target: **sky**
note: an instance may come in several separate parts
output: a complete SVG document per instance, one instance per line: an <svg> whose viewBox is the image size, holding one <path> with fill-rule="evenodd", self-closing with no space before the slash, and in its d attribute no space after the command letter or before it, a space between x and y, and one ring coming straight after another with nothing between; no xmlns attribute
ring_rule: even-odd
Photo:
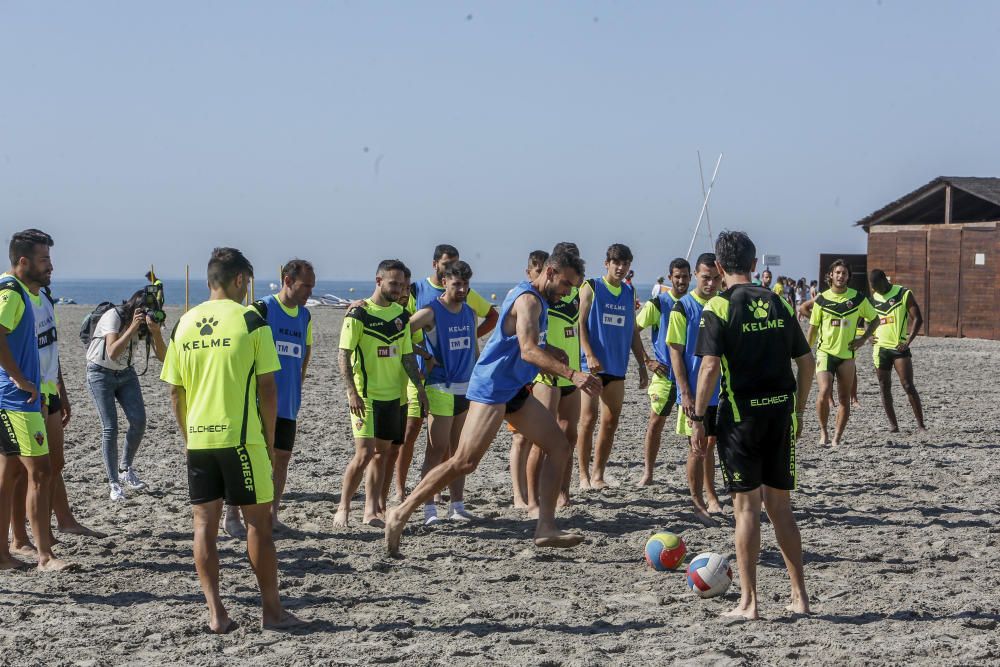
<svg viewBox="0 0 1000 667"><path fill-rule="evenodd" d="M707 181L720 152L724 155L708 209L712 230L744 229L763 252L782 256L774 272L815 278L819 252L865 252L866 238L852 223L939 175L1000 176L1000 134L997 130L1000 3L899 1L625 2L59 2L0 2L0 220L5 238L18 229L37 226L55 236L55 270L63 277L137 277L152 263L165 278L201 274L213 246L238 246L265 273L293 256L312 260L321 279L366 279L381 259L398 256L419 274L428 271L434 244L452 242L484 282L519 279L529 251L568 239L580 244L591 274L599 272L609 243L630 245L638 281L649 283L689 246L702 203L698 150ZM692 256L711 248L704 222Z"/></svg>

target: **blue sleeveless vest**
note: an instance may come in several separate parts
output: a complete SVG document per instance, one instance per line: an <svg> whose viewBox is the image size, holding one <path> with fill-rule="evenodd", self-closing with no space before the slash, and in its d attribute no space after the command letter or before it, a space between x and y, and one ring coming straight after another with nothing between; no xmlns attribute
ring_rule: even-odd
<svg viewBox="0 0 1000 667"><path fill-rule="evenodd" d="M6 337L8 346L17 365L24 377L33 383L40 392L41 376L38 342L34 312L29 296L20 283L13 275L0 279L0 295L7 290L11 290L20 296L24 303L24 311L19 323ZM7 372L0 368L0 409L22 412L41 412L41 398L29 403L29 394L15 386Z"/></svg>
<svg viewBox="0 0 1000 667"><path fill-rule="evenodd" d="M659 308L660 318L658 324L653 326L650 331L656 360L670 369L669 378L673 381L674 377L669 354L669 348L666 339L670 315L676 301L669 290L660 293L656 298Z"/></svg>
<svg viewBox="0 0 1000 667"><path fill-rule="evenodd" d="M588 316L588 331L591 348L603 367L602 373L617 376L626 376L635 321L635 304L633 288L626 283L622 282L620 294L616 296L609 290L602 278L587 280L594 292L594 297Z"/></svg>
<svg viewBox="0 0 1000 667"><path fill-rule="evenodd" d="M426 386L442 385L441 390L461 396L466 393L476 358L475 340L476 322L476 315L467 304L463 304L459 314L452 313L438 298L429 303L434 313L435 325L432 331L425 333L426 348L435 358L436 362L426 380Z"/></svg>
<svg viewBox="0 0 1000 667"><path fill-rule="evenodd" d="M686 343L684 353L684 359L689 385L694 393L696 391L698 374L703 358L695 355L696 344L699 332L703 305L696 300L689 292L677 302L674 307L683 309L687 322ZM720 385L717 379L709 405L714 406L718 405ZM681 404L681 397L678 392L677 405Z"/></svg>
<svg viewBox="0 0 1000 667"><path fill-rule="evenodd" d="M473 370L466 396L471 401L487 404L505 403L512 398L538 374L538 367L522 360L520 356L520 348L516 334L505 335L503 331L505 320L517 298L526 293L534 295L541 304L539 327L540 336L539 345L544 344L547 328L547 317L548 305L545 300L528 281L523 281L509 291L500 309L498 324L493 332Z"/></svg>
<svg viewBox="0 0 1000 667"><path fill-rule="evenodd" d="M306 350L307 332L311 316L306 307L299 307L296 317L289 316L283 308L275 295L269 295L262 300L266 307L266 313L262 313L271 329L282 368L275 375L278 393L278 409L277 416L284 419L295 420L301 403L301 373Z"/></svg>

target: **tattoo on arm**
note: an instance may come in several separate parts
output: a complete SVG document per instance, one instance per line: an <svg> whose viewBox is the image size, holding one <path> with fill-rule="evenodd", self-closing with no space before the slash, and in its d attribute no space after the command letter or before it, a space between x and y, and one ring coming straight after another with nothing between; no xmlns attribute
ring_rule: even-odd
<svg viewBox="0 0 1000 667"><path fill-rule="evenodd" d="M358 392L355 385L351 363L352 350L339 349L338 363L341 374L346 385L349 394L354 394Z"/></svg>
<svg viewBox="0 0 1000 667"><path fill-rule="evenodd" d="M416 360L414 353L407 353L402 356L402 365L408 377L415 385L419 386L423 381Z"/></svg>

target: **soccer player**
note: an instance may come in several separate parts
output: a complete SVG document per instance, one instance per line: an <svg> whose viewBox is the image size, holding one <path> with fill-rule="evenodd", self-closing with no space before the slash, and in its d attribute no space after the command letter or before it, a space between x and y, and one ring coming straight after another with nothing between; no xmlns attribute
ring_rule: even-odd
<svg viewBox="0 0 1000 667"><path fill-rule="evenodd" d="M716 423L719 394L718 380L712 387L703 425L708 439L707 451L700 455L696 454L693 447L691 418L694 413L694 400L698 387L698 377L701 361L696 351L702 312L705 305L718 291L721 278L714 253L703 253L698 257L695 267L696 287L675 303L670 315L667 337L673 370L678 389L677 403L681 406L677 420L677 433L689 437L689 448L687 462L687 475L692 504L698 521L709 527L718 525L710 515L723 512L714 485Z"/></svg>
<svg viewBox="0 0 1000 667"><path fill-rule="evenodd" d="M407 312L412 315L418 310L427 306L443 293L442 274L444 267L450 262L460 259L459 251L451 244L440 244L435 247L432 258L433 277L429 276L424 280L409 284L410 297L407 302ZM426 414L421 412L416 388L411 382L407 387L407 412L402 455L398 457L396 466L397 496L401 501L405 495L405 484L415 442L419 435ZM466 300L468 304L482 321L477 328L476 335L477 340L489 334L496 325L498 315L496 309L474 289L470 289ZM418 332L413 341L419 345L423 339ZM418 368L423 372L422 357L418 357Z"/></svg>
<svg viewBox="0 0 1000 667"><path fill-rule="evenodd" d="M808 338L810 345L816 344L816 372L818 387L816 409L821 431L820 445L839 446L850 415L851 399L856 379L855 350L863 345L879 325L879 316L869 300L847 285L851 275L850 268L844 260L838 258L830 266L831 286L817 297L811 311ZM828 431L828 422L833 379L836 375L839 400L834 435L831 444ZM856 338L857 324L859 317L870 323L862 336Z"/></svg>
<svg viewBox="0 0 1000 667"><path fill-rule="evenodd" d="M533 512L537 512L537 498L530 495L537 488L537 484L529 485L528 478L528 459L532 452L532 444L509 423L507 427L512 434L512 441L509 462L512 484L514 508L523 509ZM529 253L528 262L525 273L529 282L534 281L542 271L550 253L543 250L536 250Z"/></svg>
<svg viewBox="0 0 1000 667"><path fill-rule="evenodd" d="M247 524L247 547L251 566L256 576L262 600L262 628L285 629L302 623L283 608L278 593L277 561L272 534L272 503L274 499L271 464L277 408L275 373L281 368L270 327L254 308L242 306L254 268L238 249L222 247L214 249L207 268L210 299L190 309L175 325L160 378L170 384L173 411L186 447L190 501L193 509L195 563L209 610L209 631L226 634L236 626L224 607L219 591L219 561L216 543L223 502L240 507Z"/></svg>
<svg viewBox="0 0 1000 667"><path fill-rule="evenodd" d="M651 337L654 354L654 359L647 359L647 366L652 372L648 389L650 400L650 411L644 443L644 473L638 484L643 487L653 483L655 465L661 442L662 431L677 397L677 385L672 373L670 354L666 339L671 313L675 303L687 293L691 278L690 265L686 259L678 257L671 261L668 268L669 289L665 289L652 297L641 309L636 317L636 329L651 328Z"/></svg>
<svg viewBox="0 0 1000 667"><path fill-rule="evenodd" d="M548 456L544 459L540 485L539 514L534 541L536 546L566 548L578 545L583 539L581 535L560 531L555 524L555 505L563 472L571 447L555 419L525 387L539 371L565 377L587 393L600 393L601 384L598 378L573 370L567 365L564 352L544 350L538 343L547 327L547 308L569 294L573 286L579 285L584 273L584 263L579 257L566 253L555 253L547 259L544 270L534 282L523 281L507 294L500 312L500 326L495 330L474 367L467 394L470 404L458 449L450 459L430 471L401 505L387 511L385 536L388 553L398 556L401 537L409 516L454 478L473 472L492 442L505 417L530 441L542 447Z"/></svg>
<svg viewBox="0 0 1000 667"><path fill-rule="evenodd" d="M10 274L0 280L0 455L0 569L18 569L25 564L10 555L7 535L17 468L23 466L27 472L26 511L35 541L37 566L40 571L60 571L72 567L71 563L55 557L52 548L53 538L50 526L50 506L53 478L39 389L42 379L34 309L30 304L39 298L40 289L49 285L53 268L49 249L55 244L49 234L33 229L13 234L9 246Z"/></svg>
<svg viewBox="0 0 1000 667"><path fill-rule="evenodd" d="M278 405L274 442L274 500L272 508L272 526L275 531L286 528L278 519L279 506L286 484L288 467L295 442L297 414L301 404L302 389L311 355L313 340L313 330L310 312L305 306L316 284L314 268L310 262L300 259L293 259L283 265L281 272L281 288L277 295L269 295L253 305L267 322L272 332L281 367L275 374L278 397Z"/></svg>
<svg viewBox="0 0 1000 667"><path fill-rule="evenodd" d="M405 284L405 266L400 260L384 260L378 266L373 294L360 306L352 308L346 313L339 343L339 367L346 386L355 443L355 455L345 468L340 503L334 518L334 526L347 527L349 523L350 504L364 474L366 478L366 495L363 521L367 526L381 523L380 495L383 484L383 466L369 464L376 452L384 456L394 440L402 440L400 376L403 371L416 388L418 407L423 414L427 408L427 397L413 351L408 314L398 302Z"/></svg>
<svg viewBox="0 0 1000 667"><path fill-rule="evenodd" d="M723 391L718 413L718 451L726 485L732 497L736 522L735 540L741 592L740 604L724 615L758 619L756 571L760 547L760 512L764 503L791 581L791 604L785 609L798 613L809 613L809 603L804 580L800 534L791 510L790 491L796 488L795 445L812 380L813 360L792 308L772 291L750 284L750 273L755 265L756 248L744 232L722 231L716 242L717 267L729 288L705 304L695 353L702 358L693 413L692 445L696 454L703 455L708 451L707 420L711 397L721 372ZM798 377L793 376L790 360L796 363Z"/></svg>
<svg viewBox="0 0 1000 667"><path fill-rule="evenodd" d="M919 430L926 431L921 401L913 382L913 368L910 347L922 327L922 315L918 305L910 290L899 285L892 285L882 269L875 269L870 272L869 280L873 290L873 305L879 316L879 325L874 334L873 359L883 404L890 426L890 432L899 432L891 390L891 375L894 368L913 411Z"/></svg>
<svg viewBox="0 0 1000 667"><path fill-rule="evenodd" d="M426 376L425 383L429 406L428 445L422 470L423 476L450 456L456 448L466 417L469 402L465 396L477 353L473 342L476 328L476 315L466 302L472 271L468 264L460 260L447 263L442 274L444 294L410 317L411 331L421 330L424 334L424 344L431 359L425 360ZM467 521L476 518L464 508L464 476L451 481L449 519ZM432 498L424 507L424 525L431 525L440 521Z"/></svg>
<svg viewBox="0 0 1000 667"><path fill-rule="evenodd" d="M765 269L761 275L761 286L762 286L768 289L772 289L772 283L773 277L772 273L769 269Z"/></svg>
<svg viewBox="0 0 1000 667"><path fill-rule="evenodd" d="M589 372L598 376L602 382L600 424L591 467L591 452L594 431L598 416L598 402L594 397L582 401L580 425L577 442L580 490L601 489L608 485L605 479L605 469L609 459L623 404L625 389L624 383L630 349L639 364L640 389L647 388L648 376L645 361L646 357L638 331L635 327L635 300L633 287L624 281L629 272L633 256L628 246L615 243L608 248L605 261L606 275L600 278L587 280L580 290L580 340Z"/></svg>

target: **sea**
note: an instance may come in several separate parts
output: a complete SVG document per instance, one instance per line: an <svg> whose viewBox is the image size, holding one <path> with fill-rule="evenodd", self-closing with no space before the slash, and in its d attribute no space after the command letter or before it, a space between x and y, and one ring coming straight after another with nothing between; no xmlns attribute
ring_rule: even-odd
<svg viewBox="0 0 1000 667"><path fill-rule="evenodd" d="M83 305L94 305L106 301L117 303L128 299L135 292L143 288L143 280L117 279L62 279L54 278L51 286L53 297L71 301ZM312 294L317 297L329 294L345 299L364 298L370 295L374 287L372 279L364 280L319 280ZM471 286L486 299L499 305L507 292L516 282L474 282ZM162 279L167 304L184 306L185 301L185 281L181 279ZM188 303L194 305L207 299L209 295L206 281L202 278L191 280L189 284ZM257 298L277 291L279 287L276 283L256 281L253 292ZM641 301L646 301L652 286L636 284L636 296Z"/></svg>

